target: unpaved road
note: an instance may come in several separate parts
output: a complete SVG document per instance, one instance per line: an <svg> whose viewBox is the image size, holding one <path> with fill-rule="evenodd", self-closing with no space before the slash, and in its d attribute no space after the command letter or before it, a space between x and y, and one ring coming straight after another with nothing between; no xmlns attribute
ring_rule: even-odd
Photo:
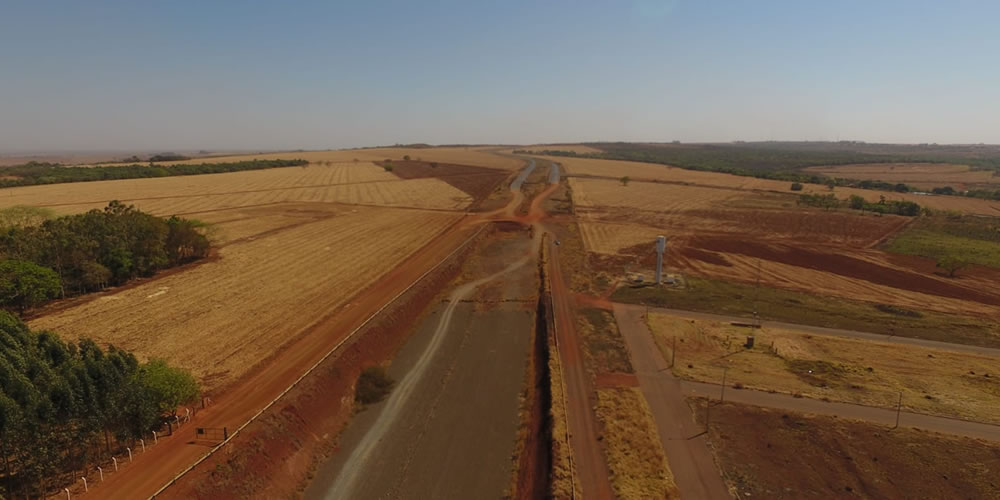
<svg viewBox="0 0 1000 500"><path fill-rule="evenodd" d="M448 411L418 408L431 393L441 394L442 389L418 391L418 387L424 385L434 386L434 380L425 385L424 379L430 375L430 370L449 334L459 335L451 322L457 308L479 287L511 274L533 261L530 254L515 261L502 270L491 275L459 286L447 297L448 304L440 315L431 338L415 362L391 393L375 421L356 445L340 468L335 479L322 496L327 499L388 497L397 498L416 498L433 491L451 491L441 483L464 484L460 478L453 478L445 467L434 468L434 477L425 477L424 490L405 487L395 487L395 482L412 486L419 481L405 465L420 451L405 448L427 448L434 443L421 443L421 434L414 432L414 422L449 418ZM467 317L460 325L463 330L469 328L474 320ZM385 470L388 464L403 463L398 470ZM467 492L492 497L485 491ZM446 451L455 453L459 447L454 445ZM499 496L503 487L492 493ZM450 366L443 360L438 361L443 366ZM451 391L452 397L459 391ZM466 455L465 460L474 459Z"/></svg>
<svg viewBox="0 0 1000 500"><path fill-rule="evenodd" d="M645 307L614 304L614 313L619 329L625 340L641 390L651 409L663 448L682 499L701 500L727 499L732 498L714 461L702 429L695 422L691 411L686 402L680 380L673 376L655 344L643 318Z"/></svg>
<svg viewBox="0 0 1000 500"><path fill-rule="evenodd" d="M791 395L744 389L739 390L727 388L725 395L726 401L813 414L828 415L866 421L891 426L895 425L897 412L895 410L836 402L829 402L807 398L797 398ZM1000 426L903 411L899 416L899 425L943 433L971 437L1000 442ZM721 385L699 382L683 381L679 383L684 393L688 395L717 399L722 396Z"/></svg>

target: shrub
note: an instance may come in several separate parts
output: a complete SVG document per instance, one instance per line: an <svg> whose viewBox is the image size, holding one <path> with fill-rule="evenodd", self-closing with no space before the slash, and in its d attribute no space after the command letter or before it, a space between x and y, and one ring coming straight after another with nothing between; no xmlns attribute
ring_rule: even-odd
<svg viewBox="0 0 1000 500"><path fill-rule="evenodd" d="M796 182L791 184L791 188L790 186L791 191L802 191L803 187L804 186L800 183Z"/></svg>
<svg viewBox="0 0 1000 500"><path fill-rule="evenodd" d="M394 382L388 375L384 368L380 366L372 366L364 369L360 375L356 387L355 396L355 400L363 404L372 404L381 401L392 389Z"/></svg>

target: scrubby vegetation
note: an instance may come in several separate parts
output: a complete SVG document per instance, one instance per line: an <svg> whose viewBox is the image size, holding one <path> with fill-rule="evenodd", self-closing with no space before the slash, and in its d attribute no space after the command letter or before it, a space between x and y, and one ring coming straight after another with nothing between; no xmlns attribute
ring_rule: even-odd
<svg viewBox="0 0 1000 500"><path fill-rule="evenodd" d="M816 194L800 194L798 204L803 205L823 208L829 210L845 207L853 209L881 214L892 214L912 217L920 215L922 211L920 205L912 201L898 200L886 200L884 196L880 198L880 202L869 202L861 196L853 195L846 200L840 200L832 193L824 195Z"/></svg>
<svg viewBox="0 0 1000 500"><path fill-rule="evenodd" d="M946 270L953 264L948 260L955 259L962 262L1000 268L1000 219L956 214L936 214L920 218L884 246L886 250L897 253L927 257L947 265L941 267Z"/></svg>
<svg viewBox="0 0 1000 500"><path fill-rule="evenodd" d="M203 225L196 221L175 217L166 219L141 212L114 200L105 209L50 219L32 224L16 224L0 228L0 307L14 308L22 312L55 297L89 292L124 283L133 278L153 275L157 271L207 256L210 248L209 240L198 230Z"/></svg>
<svg viewBox="0 0 1000 500"><path fill-rule="evenodd" d="M140 438L149 438L180 405L197 397L199 393L198 385L192 376L159 360L141 364L131 353L109 346L106 351L88 339L73 344L64 342L54 333L32 331L13 315L0 310L0 454L3 458L5 498L24 497L44 497L54 487L60 487L63 473L84 470L106 461Z"/></svg>
<svg viewBox="0 0 1000 500"><path fill-rule="evenodd" d="M373 366L363 370L359 377L356 388L355 395L355 400L363 404L372 404L381 401L391 390L394 385L394 381L387 373L384 367L378 366Z"/></svg>
<svg viewBox="0 0 1000 500"><path fill-rule="evenodd" d="M59 164L32 162L22 165L0 168L0 188L21 186L126 179L211 174L307 165L308 161L300 159L284 160L254 160L225 163L208 163L161 166L151 163L147 165L138 164L114 166L80 167L64 166Z"/></svg>

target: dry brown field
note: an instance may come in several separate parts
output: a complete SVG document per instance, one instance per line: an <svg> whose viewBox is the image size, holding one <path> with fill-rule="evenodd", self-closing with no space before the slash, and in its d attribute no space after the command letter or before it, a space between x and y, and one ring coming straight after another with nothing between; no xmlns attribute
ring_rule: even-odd
<svg viewBox="0 0 1000 500"><path fill-rule="evenodd" d="M873 248L914 219L904 217L865 215L850 210L828 211L797 206L792 194L656 182L631 182L626 186L613 179L570 178L581 234L588 251L648 267L654 263L653 242L658 234L668 236L667 268L706 277L749 283L756 281L759 262L762 283L773 287L918 309L992 317L1000 313L999 272L981 267L959 279L944 277L929 259L889 254Z"/></svg>
<svg viewBox="0 0 1000 500"><path fill-rule="evenodd" d="M25 205L53 207L59 213L73 213L101 207L115 199L135 205L142 210L159 215L198 214L217 210L293 202L318 202L460 210L469 206L473 200L472 196L437 178L404 179L370 162L338 163L248 171L233 173L43 185L3 189L0 193L0 206Z"/></svg>
<svg viewBox="0 0 1000 500"><path fill-rule="evenodd" d="M525 162L513 157L494 154L495 147L471 147L400 148L381 148L323 151L285 152L217 156L174 162L163 162L164 165L184 163L227 162L257 159L282 159L301 158L313 163L322 162L332 162L337 163L352 162L356 159L366 162L382 161L386 159L399 160L408 155L414 160L431 161L512 170L522 167Z"/></svg>
<svg viewBox="0 0 1000 500"><path fill-rule="evenodd" d="M602 153L602 150L590 146L579 144L537 144L535 145L526 146L515 148L531 151L541 151L545 150L556 151L568 151L580 154Z"/></svg>
<svg viewBox="0 0 1000 500"><path fill-rule="evenodd" d="M705 187L716 187L755 191L770 191L782 193L791 193L789 182L753 178L722 173L688 170L661 165L635 162L579 158L543 157L561 163L569 175L602 177L617 179L627 175L632 181L629 186L642 185L636 181L650 180L655 181L690 184ZM888 192L845 187L837 187L831 191L827 186L805 183L802 193L835 194L838 198L845 199L852 195L861 196L870 201L877 201L883 196L888 200L908 200L933 209L961 211L972 214L1000 216L1000 202L956 196L938 196Z"/></svg>
<svg viewBox="0 0 1000 500"><path fill-rule="evenodd" d="M941 186L951 186L956 189L967 189L974 186L982 186L992 184L1000 184L1000 176L996 176L992 170L973 170L968 165L921 163L884 163L882 164L864 164L808 167L803 171L833 177L866 180L877 180L896 183L903 183L923 189L928 189Z"/></svg>
<svg viewBox="0 0 1000 500"><path fill-rule="evenodd" d="M795 500L807 499L899 498L914 499L1000 499L1000 485L995 474L1000 467L1000 447L995 443L904 428L897 429L841 418L806 415L745 405L727 403L712 407L710 442L726 481L744 499Z"/></svg>
<svg viewBox="0 0 1000 500"><path fill-rule="evenodd" d="M217 258L189 269L95 297L87 297L77 305L37 318L30 323L33 328L52 329L68 339L90 337L102 344L113 344L144 357L162 357L193 372L209 392L218 389L239 378L321 318L336 309L459 219L460 215L429 211L308 204L273 206L214 212L208 219L217 221L222 247Z"/></svg>
<svg viewBox="0 0 1000 500"><path fill-rule="evenodd" d="M677 345L675 373L682 378L720 384L724 368L728 366L727 387L738 387L889 408L896 408L901 393L904 410L1000 423L995 411L1000 402L1000 357L920 347L902 344L836 337L768 327L754 333L756 340L754 348L746 349L741 345L749 332L747 328L716 321L686 319L666 314L650 313L648 320L655 339L667 359L671 359L671 349Z"/></svg>

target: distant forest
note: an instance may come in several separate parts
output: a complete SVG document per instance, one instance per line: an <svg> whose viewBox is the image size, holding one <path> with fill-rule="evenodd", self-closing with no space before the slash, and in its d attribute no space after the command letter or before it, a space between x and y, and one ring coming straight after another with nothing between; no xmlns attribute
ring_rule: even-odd
<svg viewBox="0 0 1000 500"><path fill-rule="evenodd" d="M0 168L0 188L48 184L143 178L196 175L244 171L308 165L308 161L301 159L277 159L273 160L250 160L237 162L217 163L183 164L164 166L152 164L146 165L136 164L113 166L80 167L66 166L60 164L31 162L21 165Z"/></svg>
<svg viewBox="0 0 1000 500"><path fill-rule="evenodd" d="M22 313L55 298L85 293L124 283L134 278L154 275L157 271L207 256L210 249L209 241L200 230L202 223L177 217L161 218L140 211L114 200L105 209L48 219L43 212L32 220L30 212L39 211L30 207L14 207L2 211L0 221L7 225L0 228L0 307Z"/></svg>
<svg viewBox="0 0 1000 500"><path fill-rule="evenodd" d="M803 172L803 167L874 163L962 163L977 169L1000 171L1000 148L987 146L944 146L928 145L908 146L855 143L747 143L715 144L617 143L586 143L602 151L598 153L581 153L557 150L516 150L521 154L529 153L559 156L631 161L669 165L691 170L712 171L759 178L837 186L848 186L884 191L907 192L916 190L907 184L844 178L835 178ZM962 192L949 188L938 189L934 194L949 194L996 200L1000 200L1000 190L974 190Z"/></svg>

